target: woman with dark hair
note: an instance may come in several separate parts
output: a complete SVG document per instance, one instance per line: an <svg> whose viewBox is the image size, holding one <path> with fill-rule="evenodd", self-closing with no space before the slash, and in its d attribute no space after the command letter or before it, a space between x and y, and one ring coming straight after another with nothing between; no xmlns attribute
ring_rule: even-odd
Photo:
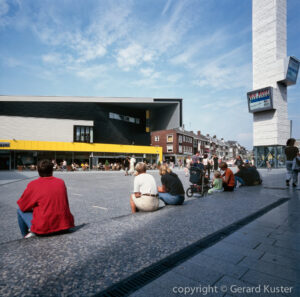
<svg viewBox="0 0 300 297"><path fill-rule="evenodd" d="M286 159L286 167L287 171L286 178L286 186L287 186L291 185L289 184L291 179L293 180L293 182L292 186L295 187L297 186L298 173L292 169L293 165L293 161L299 153L299 150L295 145L296 140L293 138L291 138L287 140L285 151Z"/></svg>
<svg viewBox="0 0 300 297"><path fill-rule="evenodd" d="M159 194L159 198L167 205L182 205L185 199L185 194L183 186L180 180L176 174L172 172L172 170L165 165L161 165L159 172L161 176L162 187L158 187Z"/></svg>

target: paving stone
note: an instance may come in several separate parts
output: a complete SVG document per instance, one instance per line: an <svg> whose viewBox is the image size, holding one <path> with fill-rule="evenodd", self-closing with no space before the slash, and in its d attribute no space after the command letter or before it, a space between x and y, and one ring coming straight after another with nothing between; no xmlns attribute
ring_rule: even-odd
<svg viewBox="0 0 300 297"><path fill-rule="evenodd" d="M0 221L6 232L2 236L0 240L0 296L7 296L84 296L91 296L143 269L229 225L285 197L286 192L258 187L242 188L232 193L222 193L199 199L186 199L185 205L180 207L166 207L156 212L131 214L128 200L132 189L133 177L125 177L123 172L80 172L76 173L55 173L55 175L64 179L68 188L71 210L75 217L76 225L85 224L84 227L73 233L59 236L39 237L26 240L21 239L16 221L16 202L30 180L24 180L0 186L0 201L2 212ZM235 257L229 258L227 251L239 252L243 255L248 253L258 258L265 252L260 246L270 246L264 242L255 250L233 243L222 242L215 245L213 249L222 247L226 253L223 260L212 257L205 259L204 273L213 270L213 274L204 276L209 278L224 273L240 278L248 269L229 263ZM294 213L297 206L298 193L290 193L292 206L277 213ZM157 296L166 296L171 293L168 287L159 285L151 287L161 288ZM183 172L177 171L186 189L189 183ZM284 224L279 232L294 231L295 227ZM259 223L266 228L273 226L269 221ZM160 185L160 177L157 172L152 172L154 177ZM183 283L194 285L193 281L186 277ZM155 284L166 284L168 280L164 279ZM173 272L181 281L184 276ZM199 267L204 267L198 263Z"/></svg>
<svg viewBox="0 0 300 297"><path fill-rule="evenodd" d="M276 255L280 255L284 257L291 258L300 261L300 252L291 249L280 247L273 245L274 246L266 244L263 243L256 248L255 251L259 252L263 252L265 253L267 252Z"/></svg>
<svg viewBox="0 0 300 297"><path fill-rule="evenodd" d="M242 280L255 285L269 285L273 287L283 286L284 287L293 287L293 288L290 293L281 293L284 295L291 297L299 297L300 295L300 285L290 281L279 278L272 277L271 275L256 271L255 271L251 269L244 275L243 276L241 280Z"/></svg>
<svg viewBox="0 0 300 297"><path fill-rule="evenodd" d="M278 247L281 247L289 249L296 251L300 253L300 246L299 241L295 240L292 239L294 238L291 238L287 240L282 240L280 239L276 240L275 244L274 245Z"/></svg>
<svg viewBox="0 0 300 297"><path fill-rule="evenodd" d="M275 243L275 239L265 237L265 238L259 236L251 235L244 235L241 233L237 233L239 234L229 236L225 238L224 237L224 241L230 243L240 246L254 249L258 246L263 243L269 244L271 245Z"/></svg>
<svg viewBox="0 0 300 297"><path fill-rule="evenodd" d="M236 264L242 260L246 255L247 254L246 252L242 253L230 250L231 251L225 250L223 250L219 248L209 248L200 253L209 256L212 257L223 260L226 259L226 261L232 263L232 264Z"/></svg>
<svg viewBox="0 0 300 297"><path fill-rule="evenodd" d="M229 253L233 253L234 255L238 255L238 257L243 256L251 256L257 259L258 259L266 252L256 249L252 249L244 246L240 246L235 244L231 242L226 242L222 240L216 244L209 248L210 252L212 253L216 253L220 252L221 253L223 251ZM229 260L231 259L230 257Z"/></svg>
<svg viewBox="0 0 300 297"><path fill-rule="evenodd" d="M217 272L206 267L204 268L201 266L188 261L187 261L172 269L172 272L177 273L184 276L184 277L189 278L201 284L206 285L212 285L223 276L223 272Z"/></svg>
<svg viewBox="0 0 300 297"><path fill-rule="evenodd" d="M287 268L281 265L268 262L260 260L254 260L253 258L247 257L241 261L237 266L245 267L261 272L269 274L274 277L275 277L295 282L299 279L300 275L299 271L289 268Z"/></svg>
<svg viewBox="0 0 300 297"><path fill-rule="evenodd" d="M240 266L234 265L229 262L226 261L226 259L223 260L211 257L207 255L202 254L198 254L187 261L198 265L204 268L208 268L217 272L232 276L238 279L239 278L247 271L247 268Z"/></svg>
<svg viewBox="0 0 300 297"><path fill-rule="evenodd" d="M286 267L287 268L291 268L299 271L300 273L300 263L298 260L278 255L276 255L266 252L261 259L263 261L271 262L272 263L281 265Z"/></svg>

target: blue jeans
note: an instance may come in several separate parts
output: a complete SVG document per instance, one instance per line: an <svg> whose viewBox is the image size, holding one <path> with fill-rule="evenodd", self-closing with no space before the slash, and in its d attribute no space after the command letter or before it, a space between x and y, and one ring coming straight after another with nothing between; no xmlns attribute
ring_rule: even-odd
<svg viewBox="0 0 300 297"><path fill-rule="evenodd" d="M298 176L298 172L293 170L292 169L293 161L288 161L287 159L286 164L286 170L287 168L286 179L288 181L292 180L291 179L291 177L293 181L292 182L296 184L297 182Z"/></svg>
<svg viewBox="0 0 300 297"><path fill-rule="evenodd" d="M241 185L245 186L245 184L244 180L240 177L239 176L235 176L235 186L237 183L237 181L241 183Z"/></svg>
<svg viewBox="0 0 300 297"><path fill-rule="evenodd" d="M31 212L22 212L19 208L17 211L18 222L21 233L23 236L23 237L29 233L28 229L32 226L31 221L33 217L33 213Z"/></svg>
<svg viewBox="0 0 300 297"><path fill-rule="evenodd" d="M184 195L172 195L169 193L157 193L159 194L159 198L167 205L179 205L183 204L185 198Z"/></svg>

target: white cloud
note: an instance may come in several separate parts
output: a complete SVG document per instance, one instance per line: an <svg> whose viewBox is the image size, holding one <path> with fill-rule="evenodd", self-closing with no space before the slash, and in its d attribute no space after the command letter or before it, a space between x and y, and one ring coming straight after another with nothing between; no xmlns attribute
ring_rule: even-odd
<svg viewBox="0 0 300 297"><path fill-rule="evenodd" d="M151 60L151 56L152 54L145 49L140 45L136 43L131 43L128 47L121 49L118 50L117 56L117 60L118 66L124 70L124 71L128 71L133 67L139 65L144 62L148 62Z"/></svg>
<svg viewBox="0 0 300 297"><path fill-rule="evenodd" d="M168 0L165 5L162 12L162 15L165 15L168 10L169 10L172 0Z"/></svg>
<svg viewBox="0 0 300 297"><path fill-rule="evenodd" d="M95 65L97 66L93 66L82 68L74 68L74 72L77 76L88 80L104 77L106 74L107 69L105 66L101 65Z"/></svg>

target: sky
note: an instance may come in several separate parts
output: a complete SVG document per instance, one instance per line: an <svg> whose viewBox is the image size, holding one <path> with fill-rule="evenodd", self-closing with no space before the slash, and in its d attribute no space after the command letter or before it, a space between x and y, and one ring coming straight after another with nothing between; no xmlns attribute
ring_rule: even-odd
<svg viewBox="0 0 300 297"><path fill-rule="evenodd" d="M84 96L177 98L183 98L183 121L186 129L197 131L229 140L237 140L247 148L252 149L252 115L248 113L246 93L252 90L252 63L251 0L92 0L0 0L0 95ZM300 0L288 0L288 54L300 58L299 18ZM288 99L289 119L293 120L293 136L300 139L300 78L298 84L288 88Z"/></svg>

